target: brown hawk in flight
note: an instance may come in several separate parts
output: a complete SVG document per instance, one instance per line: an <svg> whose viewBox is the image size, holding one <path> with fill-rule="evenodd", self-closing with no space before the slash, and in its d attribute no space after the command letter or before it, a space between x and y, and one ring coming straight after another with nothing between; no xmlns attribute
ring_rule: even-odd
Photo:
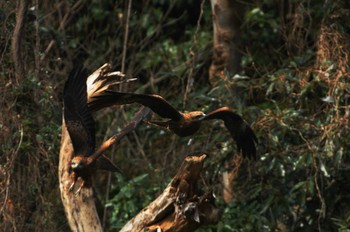
<svg viewBox="0 0 350 232"><path fill-rule="evenodd" d="M255 143L257 143L257 139L254 133L250 127L242 118L242 117L235 113L228 107L222 107L206 114L200 111L194 111L186 113L180 112L159 95L153 95L117 92L110 90L106 90L101 94L93 98L89 104L89 110L97 110L101 108L113 105L120 105L138 103L150 108L150 109L161 117L171 119L163 122L150 122L152 123L168 129L181 137L192 135L198 131L203 121L215 119L219 119L223 121L225 126L237 144L238 151L241 152L244 157L248 157L250 159L256 159L256 150Z"/></svg>
<svg viewBox="0 0 350 232"><path fill-rule="evenodd" d="M95 123L89 109L87 101L87 87L86 83L87 77L87 73L84 67L79 67L72 70L66 83L64 89L63 99L64 105L64 118L69 135L71 139L74 151L74 156L71 162L72 178L73 182L70 187L70 191L73 191L75 183L78 177L81 177L82 182L77 192L78 193L88 179L89 182L91 178L91 172L96 169L101 169L114 172L119 170L115 164L102 153L112 145L120 141L125 135L134 130L139 123L150 113L150 109L146 108L142 108L122 131L107 140L95 151Z"/></svg>

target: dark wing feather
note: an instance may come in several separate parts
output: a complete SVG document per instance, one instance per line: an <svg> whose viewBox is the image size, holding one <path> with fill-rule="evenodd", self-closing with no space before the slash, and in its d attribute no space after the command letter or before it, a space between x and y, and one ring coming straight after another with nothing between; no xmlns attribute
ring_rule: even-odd
<svg viewBox="0 0 350 232"><path fill-rule="evenodd" d="M87 74L86 70L82 67L75 67L71 72L65 85L63 97L64 105L64 117L66 124L68 132L72 141L73 146L75 155L82 155L87 156L91 155L94 151L95 145L95 124L91 114L88 109L87 101L87 97L86 84Z"/></svg>
<svg viewBox="0 0 350 232"><path fill-rule="evenodd" d="M224 121L225 126L229 131L231 135L236 142L238 151L243 153L243 157L247 157L250 159L256 159L256 151L255 142L257 142L257 139L254 133L247 123L238 115L233 112L227 107L223 107L211 112L201 119L203 120L220 119Z"/></svg>
<svg viewBox="0 0 350 232"><path fill-rule="evenodd" d="M163 98L158 95L151 95L143 94L127 93L119 92L107 90L103 92L98 96L94 97L89 104L89 108L91 111L95 111L105 107L108 107L114 105L122 105L127 104L138 103L150 108L150 109L161 117L176 120L176 121L182 119L182 114L178 111Z"/></svg>
<svg viewBox="0 0 350 232"><path fill-rule="evenodd" d="M103 155L96 160L96 165L98 169L100 169L112 172L117 172L121 173L121 171L107 156Z"/></svg>

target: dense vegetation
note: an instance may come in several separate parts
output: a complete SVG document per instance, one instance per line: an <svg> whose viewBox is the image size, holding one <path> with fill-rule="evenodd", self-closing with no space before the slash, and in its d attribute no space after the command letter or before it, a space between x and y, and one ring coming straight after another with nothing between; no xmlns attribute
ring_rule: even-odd
<svg viewBox="0 0 350 232"><path fill-rule="evenodd" d="M0 46L1 50L0 143L0 231L67 231L68 227L60 199L57 172L60 137L62 88L73 63L82 62L92 71L108 61L115 70L123 70L129 76L138 76L138 81L118 86L123 91L160 94L181 110L202 110L206 112L225 105L235 108L252 126L259 140L258 151L262 158L255 162L234 158L231 172L233 176L234 198L231 203L225 203L222 198L221 173L229 168L222 161L236 149L222 123L206 124L194 138L180 138L170 133L145 124L121 144L113 148L109 153L124 173L110 176L102 172L95 177L96 190L106 231L114 231L145 206L166 186L185 156L200 151L206 151L210 156L206 164L202 188L215 190L223 217L219 224L200 231L348 231L350 227L350 74L349 60L350 44L350 4L346 1L290 1L287 10L268 0L248 4L243 26L242 71L235 75L227 73L217 86L209 85L208 69L211 62L212 26L210 3L179 1L134 1L128 18L128 1L95 0L85 1L33 1L25 16L22 48L25 74L23 79L15 75L14 63L10 44L16 21L16 3L8 1L0 4ZM107 109L94 115L98 130L98 143L122 127L139 107L134 105ZM125 37L126 24L130 33Z"/></svg>

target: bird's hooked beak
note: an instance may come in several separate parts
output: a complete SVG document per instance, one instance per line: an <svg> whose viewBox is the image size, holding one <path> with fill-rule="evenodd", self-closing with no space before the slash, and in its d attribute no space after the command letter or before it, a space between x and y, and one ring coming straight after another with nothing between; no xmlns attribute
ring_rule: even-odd
<svg viewBox="0 0 350 232"><path fill-rule="evenodd" d="M70 167L71 165L71 167L73 170L80 169L82 166L80 161L76 162L77 161L72 161Z"/></svg>
<svg viewBox="0 0 350 232"><path fill-rule="evenodd" d="M206 116L206 114L204 113L201 115L197 115L199 116L195 117L193 121L199 121L203 120Z"/></svg>

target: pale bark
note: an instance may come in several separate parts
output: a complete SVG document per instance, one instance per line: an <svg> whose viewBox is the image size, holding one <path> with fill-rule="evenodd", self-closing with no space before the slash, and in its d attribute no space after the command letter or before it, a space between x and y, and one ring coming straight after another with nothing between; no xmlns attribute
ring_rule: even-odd
<svg viewBox="0 0 350 232"><path fill-rule="evenodd" d="M224 78L224 72L226 71L231 74L234 74L238 72L240 68L241 54L240 50L241 42L241 26L244 15L244 7L240 1L232 0L211 0L213 20L213 29L214 37L213 52L212 63L209 70L209 76L211 84L215 86L220 79Z"/></svg>
<svg viewBox="0 0 350 232"><path fill-rule="evenodd" d="M102 227L97 212L94 199L92 187L84 187L78 194L68 191L71 184L70 171L69 173L70 162L72 158L73 153L73 149L69 135L65 124L63 119L62 128L62 133L60 154L59 165L59 181L61 193L61 198L65 211L68 223L72 231L80 231L82 232L97 231L95 232L102 231Z"/></svg>

